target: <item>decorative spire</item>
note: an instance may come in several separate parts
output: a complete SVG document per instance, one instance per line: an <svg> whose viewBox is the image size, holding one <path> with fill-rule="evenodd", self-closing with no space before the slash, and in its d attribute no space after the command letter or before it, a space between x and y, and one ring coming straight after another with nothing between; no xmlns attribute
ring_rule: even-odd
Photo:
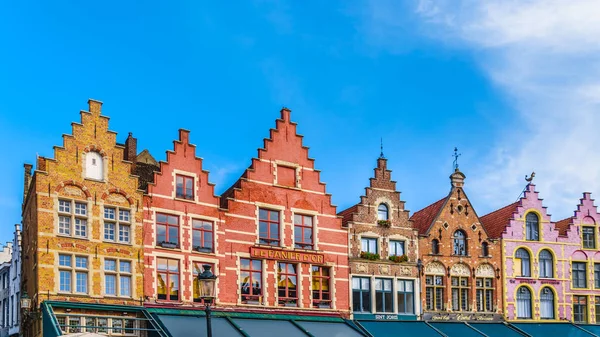
<svg viewBox="0 0 600 337"><path fill-rule="evenodd" d="M381 143L380 148L381 152L380 153L380 157L378 158L382 158L382 159L386 157L384 157L383 148L383 142L381 137Z"/></svg>
<svg viewBox="0 0 600 337"><path fill-rule="evenodd" d="M454 157L453 166L454 170L458 170L459 165L458 164L458 157L462 155L459 153L458 152L457 147L455 147L453 157Z"/></svg>

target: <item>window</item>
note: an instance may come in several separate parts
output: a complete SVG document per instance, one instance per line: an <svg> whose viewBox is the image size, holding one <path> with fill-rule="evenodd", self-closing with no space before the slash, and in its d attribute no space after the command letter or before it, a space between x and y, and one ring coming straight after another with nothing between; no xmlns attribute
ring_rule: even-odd
<svg viewBox="0 0 600 337"><path fill-rule="evenodd" d="M87 208L87 203L70 200L59 200L58 211L59 215L58 218L58 234L83 238L87 238L87 219L88 215Z"/></svg>
<svg viewBox="0 0 600 337"><path fill-rule="evenodd" d="M487 242L483 242L481 247L482 251L482 256L489 256L489 246Z"/></svg>
<svg viewBox="0 0 600 337"><path fill-rule="evenodd" d="M389 250L390 248L389 255L392 256L400 256L405 255L405 242L403 241L398 241L390 240L389 243Z"/></svg>
<svg viewBox="0 0 600 337"><path fill-rule="evenodd" d="M192 241L193 249L202 252L213 253L213 224L212 222L193 219L192 222Z"/></svg>
<svg viewBox="0 0 600 337"><path fill-rule="evenodd" d="M194 200L194 178L186 176L180 175L176 175L176 197L189 200Z"/></svg>
<svg viewBox="0 0 600 337"><path fill-rule="evenodd" d="M312 266L312 286L313 306L317 308L331 308L330 283L330 270L328 267L318 266Z"/></svg>
<svg viewBox="0 0 600 337"><path fill-rule="evenodd" d="M573 262L572 265L572 272L573 288L586 288L587 286L586 273L586 263L582 262Z"/></svg>
<svg viewBox="0 0 600 337"><path fill-rule="evenodd" d="M131 243L131 217L130 210L116 207L104 207L104 240L122 243Z"/></svg>
<svg viewBox="0 0 600 337"><path fill-rule="evenodd" d="M392 283L392 279L387 279L375 278L375 294L376 308L376 312L393 312L394 310L393 296Z"/></svg>
<svg viewBox="0 0 600 337"><path fill-rule="evenodd" d="M313 249L313 218L314 217L296 214L294 216L294 238L295 248L308 249Z"/></svg>
<svg viewBox="0 0 600 337"><path fill-rule="evenodd" d="M439 241L437 239L433 239L431 243L431 254L435 255L439 254Z"/></svg>
<svg viewBox="0 0 600 337"><path fill-rule="evenodd" d="M278 304L282 306L297 306L298 297L297 288L297 274L296 265L289 263L278 263L278 274L277 278L278 296Z"/></svg>
<svg viewBox="0 0 600 337"><path fill-rule="evenodd" d="M600 322L600 296L596 296L595 299L595 309L596 319L596 323Z"/></svg>
<svg viewBox="0 0 600 337"><path fill-rule="evenodd" d="M88 293L88 258L83 256L74 256L63 254L59 254L59 291L61 292ZM72 262L74 257L74 263Z"/></svg>
<svg viewBox="0 0 600 337"><path fill-rule="evenodd" d="M179 262L178 260L163 258L157 258L157 292L159 300L175 301L179 301Z"/></svg>
<svg viewBox="0 0 600 337"><path fill-rule="evenodd" d="M587 297L585 296L573 296L573 318L575 323L587 323Z"/></svg>
<svg viewBox="0 0 600 337"><path fill-rule="evenodd" d="M467 251L466 236L463 230L457 230L454 234L454 247L453 254L456 255L466 256L467 255Z"/></svg>
<svg viewBox="0 0 600 337"><path fill-rule="evenodd" d="M376 254L378 253L377 240L376 238L372 238L362 237L361 240L361 251L369 253Z"/></svg>
<svg viewBox="0 0 600 337"><path fill-rule="evenodd" d="M555 319L554 310L554 293L551 288L545 287L541 290L540 299L540 319Z"/></svg>
<svg viewBox="0 0 600 337"><path fill-rule="evenodd" d="M515 271L514 275L524 277L531 277L530 260L530 256L528 252L523 248L519 248L516 252L515 256L517 261L514 263L514 267Z"/></svg>
<svg viewBox="0 0 600 337"><path fill-rule="evenodd" d="M437 275L426 275L425 279L426 287L426 310L434 310L438 311L443 310L444 296L444 291L443 276Z"/></svg>
<svg viewBox="0 0 600 337"><path fill-rule="evenodd" d="M539 241L539 219L538 217L535 213L531 212L526 215L526 240L533 241Z"/></svg>
<svg viewBox="0 0 600 337"><path fill-rule="evenodd" d="M476 294L477 312L493 312L493 294L494 290L493 285L493 278L476 278Z"/></svg>
<svg viewBox="0 0 600 337"><path fill-rule="evenodd" d="M371 302L370 283L370 279L365 277L352 277L352 290L353 312L371 312Z"/></svg>
<svg viewBox="0 0 600 337"><path fill-rule="evenodd" d="M585 226L582 228L583 244L583 248L590 249L594 249L596 248L595 239L595 228L593 227Z"/></svg>
<svg viewBox="0 0 600 337"><path fill-rule="evenodd" d="M468 297L469 289L469 277L451 277L452 303L452 310L457 311L465 311L469 310L469 295Z"/></svg>
<svg viewBox="0 0 600 337"><path fill-rule="evenodd" d="M378 207L378 220L387 220L389 219L388 214L388 208L386 204L381 203Z"/></svg>
<svg viewBox="0 0 600 337"><path fill-rule="evenodd" d="M275 211L264 209L259 209L259 243L269 245L276 246L280 246L280 235L279 237L280 229L280 215L279 211Z"/></svg>
<svg viewBox="0 0 600 337"><path fill-rule="evenodd" d="M240 274L241 300L243 304L258 304L262 302L262 260L254 260L241 258L240 261L241 265Z"/></svg>
<svg viewBox="0 0 600 337"><path fill-rule="evenodd" d="M600 263L595 263L594 266L594 286L596 289L600 288ZM599 322L600 324L600 321L596 321Z"/></svg>
<svg viewBox="0 0 600 337"><path fill-rule="evenodd" d="M162 245L163 247L174 248L179 247L179 217L171 215L159 213L156 213L156 233L157 245Z"/></svg>
<svg viewBox="0 0 600 337"><path fill-rule="evenodd" d="M56 318L61 331L66 334L81 332L92 333L98 333L111 336L118 335L139 335L136 329L138 328L137 320L129 318L105 317L99 317L80 315L72 315L56 314Z"/></svg>
<svg viewBox="0 0 600 337"><path fill-rule="evenodd" d="M200 298L200 291L199 287L198 276L204 271L203 266L203 265L207 264L211 266L211 269L216 275L216 271L214 269L214 265L210 263L198 262L194 261L196 262L193 262L193 297L193 301L195 302L204 304L204 300Z"/></svg>
<svg viewBox="0 0 600 337"><path fill-rule="evenodd" d="M540 252L539 257L539 277L542 278L552 278L554 274L553 273L553 257L550 251L544 249Z"/></svg>
<svg viewBox="0 0 600 337"><path fill-rule="evenodd" d="M104 176L103 174L104 170L103 159L99 153L95 152L89 152L85 155L86 157L86 161L85 174L86 178L98 180L104 180Z"/></svg>
<svg viewBox="0 0 600 337"><path fill-rule="evenodd" d="M526 287L522 286L517 291L517 318L524 319L532 319L532 301L531 294L530 290Z"/></svg>
<svg viewBox="0 0 600 337"><path fill-rule="evenodd" d="M132 285L131 281L132 277L131 262L125 260L105 259L104 261L105 295L132 297L131 289Z"/></svg>
<svg viewBox="0 0 600 337"><path fill-rule="evenodd" d="M400 314L414 314L414 287L413 281L409 280L397 280L397 290L398 312Z"/></svg>

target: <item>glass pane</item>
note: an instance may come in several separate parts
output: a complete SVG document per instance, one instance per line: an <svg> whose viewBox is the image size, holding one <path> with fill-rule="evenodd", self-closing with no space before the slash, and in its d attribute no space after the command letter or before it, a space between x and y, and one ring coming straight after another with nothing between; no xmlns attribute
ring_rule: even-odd
<svg viewBox="0 0 600 337"><path fill-rule="evenodd" d="M161 273L157 273L157 291L158 299L166 300L167 298L166 281L167 277L166 274Z"/></svg>
<svg viewBox="0 0 600 337"><path fill-rule="evenodd" d="M270 221L280 222L279 221L279 212L275 211L270 211Z"/></svg>
<svg viewBox="0 0 600 337"><path fill-rule="evenodd" d="M268 211L264 209L259 209L259 219L262 220L268 220Z"/></svg>
<svg viewBox="0 0 600 337"><path fill-rule="evenodd" d="M169 227L168 231L169 241L171 243L179 244L179 240L178 227Z"/></svg>
<svg viewBox="0 0 600 337"><path fill-rule="evenodd" d="M179 298L178 293L179 295L179 276L177 275L169 275L170 285L169 283L170 289L170 300L178 300Z"/></svg>

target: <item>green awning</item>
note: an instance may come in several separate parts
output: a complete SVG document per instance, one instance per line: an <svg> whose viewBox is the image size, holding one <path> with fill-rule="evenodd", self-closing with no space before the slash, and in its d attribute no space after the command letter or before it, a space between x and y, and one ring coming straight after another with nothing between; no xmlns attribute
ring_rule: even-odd
<svg viewBox="0 0 600 337"><path fill-rule="evenodd" d="M575 324L581 328L594 334L600 336L600 325L586 324Z"/></svg>
<svg viewBox="0 0 600 337"><path fill-rule="evenodd" d="M502 323L469 323L472 327L482 332L486 335L490 337L522 337L526 335L524 335L511 328L507 326Z"/></svg>
<svg viewBox="0 0 600 337"><path fill-rule="evenodd" d="M463 322L430 322L431 325L449 337L483 337L484 335L469 326Z"/></svg>
<svg viewBox="0 0 600 337"><path fill-rule="evenodd" d="M192 316L157 315L157 317L172 337L187 337L191 336L198 337L207 337L206 317ZM213 336L244 337L241 333L228 322L226 318L213 317L211 320L212 326Z"/></svg>
<svg viewBox="0 0 600 337"><path fill-rule="evenodd" d="M363 337L363 334L357 331L344 322L336 323L326 322L304 321L296 321L297 325L298 324L315 337Z"/></svg>
<svg viewBox="0 0 600 337"><path fill-rule="evenodd" d="M441 335L422 321L359 321L358 323L364 327L369 333L375 337L414 337L412 336L421 337L440 337Z"/></svg>
<svg viewBox="0 0 600 337"><path fill-rule="evenodd" d="M522 330L528 334L534 337L547 337L551 336L572 337L585 337L596 336L589 332L582 330L570 323L515 323L513 325Z"/></svg>
<svg viewBox="0 0 600 337"><path fill-rule="evenodd" d="M232 320L238 327L251 336L274 337L279 337L283 336L288 337L307 337L307 335L303 332L290 321L284 320L249 319L238 319L236 318Z"/></svg>

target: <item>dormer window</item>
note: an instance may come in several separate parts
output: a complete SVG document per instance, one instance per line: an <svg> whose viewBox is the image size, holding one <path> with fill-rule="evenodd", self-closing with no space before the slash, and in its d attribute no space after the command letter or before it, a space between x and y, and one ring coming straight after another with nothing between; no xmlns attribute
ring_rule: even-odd
<svg viewBox="0 0 600 337"><path fill-rule="evenodd" d="M388 220L388 206L382 203L378 206L378 220Z"/></svg>
<svg viewBox="0 0 600 337"><path fill-rule="evenodd" d="M103 158L99 153L95 152L88 152L86 155L85 177L90 179L99 180L104 180L104 171Z"/></svg>

